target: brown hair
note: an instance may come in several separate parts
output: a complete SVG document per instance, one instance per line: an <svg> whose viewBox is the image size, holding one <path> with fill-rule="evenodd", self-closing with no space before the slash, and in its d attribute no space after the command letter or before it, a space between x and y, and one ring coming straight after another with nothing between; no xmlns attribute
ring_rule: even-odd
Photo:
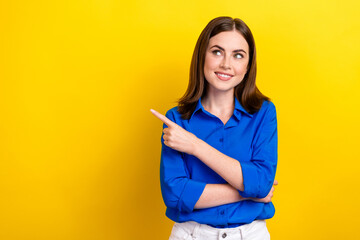
<svg viewBox="0 0 360 240"><path fill-rule="evenodd" d="M249 55L248 70L243 79L235 88L235 96L244 108L251 114L257 112L261 107L263 100L271 100L262 94L255 85L257 67L256 62L256 52L254 38L248 26L241 20L237 18L225 17L218 17L209 22L200 35L196 44L193 54L190 68L189 85L183 97L178 100L178 110L183 119L189 119L196 107L198 100L206 94L207 82L204 75L204 64L206 51L209 43L210 38L224 31L231 31L235 29L245 38L249 46Z"/></svg>

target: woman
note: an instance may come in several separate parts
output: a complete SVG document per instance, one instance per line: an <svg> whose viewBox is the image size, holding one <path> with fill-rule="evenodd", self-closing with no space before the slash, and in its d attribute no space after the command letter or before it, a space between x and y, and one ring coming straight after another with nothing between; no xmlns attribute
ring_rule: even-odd
<svg viewBox="0 0 360 240"><path fill-rule="evenodd" d="M271 200L277 180L274 181L277 163L277 123L275 106L266 96L262 95L255 85L256 71L256 55L254 39L250 30L244 22L239 19L227 17L219 17L210 21L200 35L195 48L191 64L189 85L185 94L179 101L178 106L171 109L164 116L151 109L153 114L164 122L160 175L162 195L167 208L166 215L175 222L170 239L271 239L264 220L273 217L275 210Z"/></svg>

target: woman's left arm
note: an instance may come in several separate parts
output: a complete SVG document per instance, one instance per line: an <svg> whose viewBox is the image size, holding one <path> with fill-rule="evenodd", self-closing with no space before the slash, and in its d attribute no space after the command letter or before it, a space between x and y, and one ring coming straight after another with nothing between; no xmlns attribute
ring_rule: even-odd
<svg viewBox="0 0 360 240"><path fill-rule="evenodd" d="M243 197L265 198L268 194L273 186L276 168L277 158L277 130L275 106L271 104L263 119L263 124L259 130L259 136L256 136L254 146L254 158L249 162L240 163L239 161L224 154L170 120L163 115L153 110L151 112L169 127L164 129L164 144L178 151L193 155L213 170L231 185L235 188L238 189Z"/></svg>

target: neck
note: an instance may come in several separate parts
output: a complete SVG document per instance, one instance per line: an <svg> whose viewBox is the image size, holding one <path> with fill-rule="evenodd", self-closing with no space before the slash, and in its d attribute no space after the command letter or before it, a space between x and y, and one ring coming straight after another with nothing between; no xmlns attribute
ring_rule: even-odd
<svg viewBox="0 0 360 240"><path fill-rule="evenodd" d="M223 113L230 112L232 113L234 109L234 91L220 92L218 92L208 91L206 95L203 97L202 102L203 107L208 111L212 113Z"/></svg>

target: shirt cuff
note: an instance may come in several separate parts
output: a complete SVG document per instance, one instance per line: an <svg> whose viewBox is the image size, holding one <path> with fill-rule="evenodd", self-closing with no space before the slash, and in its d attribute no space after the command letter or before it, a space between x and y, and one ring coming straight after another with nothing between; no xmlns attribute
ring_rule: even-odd
<svg viewBox="0 0 360 240"><path fill-rule="evenodd" d="M182 211L188 212L192 212L194 208L195 205L199 199L206 185L206 183L194 181L194 180L189 179L189 180L186 185L180 199L178 208Z"/></svg>
<svg viewBox="0 0 360 240"><path fill-rule="evenodd" d="M242 162L241 165L243 177L244 192L239 190L240 195L243 197L256 197L258 192L259 187L258 184L258 173L257 169L252 163L248 162Z"/></svg>

